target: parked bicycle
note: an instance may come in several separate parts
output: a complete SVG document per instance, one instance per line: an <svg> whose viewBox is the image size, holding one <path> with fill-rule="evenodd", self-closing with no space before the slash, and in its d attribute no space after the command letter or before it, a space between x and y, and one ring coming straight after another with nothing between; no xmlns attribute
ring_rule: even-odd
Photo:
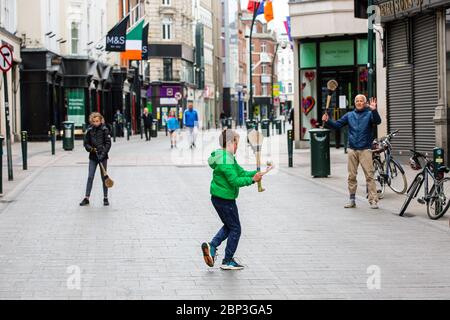
<svg viewBox="0 0 450 320"><path fill-rule="evenodd" d="M395 193L400 194L406 193L408 187L405 172L403 168L398 161L396 161L392 155L392 149L391 140L400 132L397 130L384 137L379 140L375 140L372 149L375 174L375 182L376 180L378 194L380 199L384 197L386 186L389 186Z"/></svg>
<svg viewBox="0 0 450 320"><path fill-rule="evenodd" d="M450 205L450 178L445 177L445 173L450 172L449 168L445 166L436 167L437 173L435 174L434 162L426 157L428 156L410 149L413 154L410 160L410 165L413 170L420 170L407 192L407 197L400 211L400 216L404 215L412 199L417 197L422 185L424 185L424 196L418 199L419 203L427 205L427 214L431 219L436 220L442 217L447 211ZM425 165L421 166L420 159L425 160ZM431 180L433 184L429 189L430 181Z"/></svg>

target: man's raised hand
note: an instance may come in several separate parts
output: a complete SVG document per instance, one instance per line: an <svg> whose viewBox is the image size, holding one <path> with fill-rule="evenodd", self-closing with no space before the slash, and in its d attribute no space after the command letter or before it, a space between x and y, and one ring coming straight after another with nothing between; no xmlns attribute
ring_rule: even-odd
<svg viewBox="0 0 450 320"><path fill-rule="evenodd" d="M372 111L378 110L377 109L377 99L375 98L371 98L369 102L369 106Z"/></svg>

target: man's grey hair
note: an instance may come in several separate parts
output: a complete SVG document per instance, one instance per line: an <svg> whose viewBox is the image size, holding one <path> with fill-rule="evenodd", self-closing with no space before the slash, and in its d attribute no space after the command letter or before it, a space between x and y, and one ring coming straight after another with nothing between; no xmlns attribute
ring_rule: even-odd
<svg viewBox="0 0 450 320"><path fill-rule="evenodd" d="M363 98L365 104L366 102L367 104L367 97L365 95L361 94L360 94L356 96L355 99L355 103L356 105L356 100L359 98Z"/></svg>

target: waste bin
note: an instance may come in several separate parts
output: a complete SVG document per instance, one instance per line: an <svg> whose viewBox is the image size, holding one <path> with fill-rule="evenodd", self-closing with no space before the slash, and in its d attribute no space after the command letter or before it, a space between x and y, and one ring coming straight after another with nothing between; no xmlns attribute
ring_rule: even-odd
<svg viewBox="0 0 450 320"><path fill-rule="evenodd" d="M74 149L75 133L75 123L73 122L63 122L63 149L66 151L71 151Z"/></svg>
<svg viewBox="0 0 450 320"><path fill-rule="evenodd" d="M228 129L232 129L233 127L233 120L232 118L228 118L227 121L227 125Z"/></svg>
<svg viewBox="0 0 450 320"><path fill-rule="evenodd" d="M282 135L283 134L282 127L282 121L280 120L276 120L276 130L278 135Z"/></svg>
<svg viewBox="0 0 450 320"><path fill-rule="evenodd" d="M268 120L262 120L261 125L262 132L264 137L268 138L269 136L270 138L270 121Z"/></svg>
<svg viewBox="0 0 450 320"><path fill-rule="evenodd" d="M309 131L310 135L311 149L311 175L316 178L323 178L327 177L331 174L330 161L330 130L326 129L313 129Z"/></svg>
<svg viewBox="0 0 450 320"><path fill-rule="evenodd" d="M246 120L246 125L247 131L250 131L256 128L256 124L255 121L250 120Z"/></svg>
<svg viewBox="0 0 450 320"><path fill-rule="evenodd" d="M153 120L152 128L151 133L152 138L157 138L158 136L158 120Z"/></svg>

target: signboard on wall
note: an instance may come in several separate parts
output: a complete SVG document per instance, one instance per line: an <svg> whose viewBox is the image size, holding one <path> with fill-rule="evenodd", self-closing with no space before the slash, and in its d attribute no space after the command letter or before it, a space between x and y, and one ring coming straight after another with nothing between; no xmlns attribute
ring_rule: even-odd
<svg viewBox="0 0 450 320"><path fill-rule="evenodd" d="M320 43L320 67L326 67L354 65L355 61L354 46L354 40L345 40L343 41L329 41Z"/></svg>
<svg viewBox="0 0 450 320"><path fill-rule="evenodd" d="M68 121L74 122L76 127L80 127L85 124L86 104L85 92L84 89L67 89L66 92L68 112Z"/></svg>

